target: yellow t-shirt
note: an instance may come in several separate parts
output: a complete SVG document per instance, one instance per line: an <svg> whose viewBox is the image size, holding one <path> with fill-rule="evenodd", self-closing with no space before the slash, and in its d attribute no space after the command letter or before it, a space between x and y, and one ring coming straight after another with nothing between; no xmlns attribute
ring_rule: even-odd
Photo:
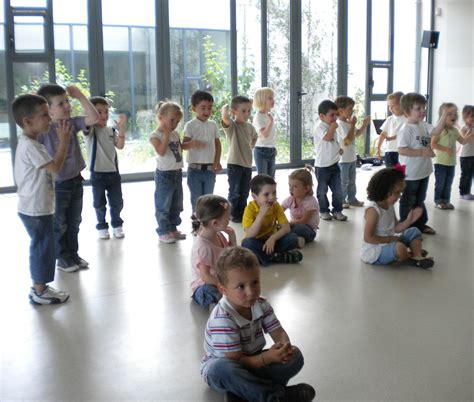
<svg viewBox="0 0 474 402"><path fill-rule="evenodd" d="M438 140L438 144L451 149L455 152L451 157L444 151L439 150L435 150L436 157L433 163L449 166L455 166L456 162L456 142L459 135L459 131L454 127L450 129L443 129Z"/></svg>
<svg viewBox="0 0 474 402"><path fill-rule="evenodd" d="M256 237L256 238L261 239L266 239L278 230L278 226L289 222L288 221L282 207L277 201L268 210L262 221L260 231ZM244 213L242 223L244 230L248 229L252 225L256 218L259 212L260 208L256 201L252 201L246 206Z"/></svg>

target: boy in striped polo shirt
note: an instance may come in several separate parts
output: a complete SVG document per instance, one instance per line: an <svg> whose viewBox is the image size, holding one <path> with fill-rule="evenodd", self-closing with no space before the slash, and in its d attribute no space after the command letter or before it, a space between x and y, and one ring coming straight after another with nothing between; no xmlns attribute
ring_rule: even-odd
<svg viewBox="0 0 474 402"><path fill-rule="evenodd" d="M274 400L295 402L302 401L311 401L315 396L315 390L309 384L302 384L287 386L288 381L301 370L304 360L300 350L291 344L290 339L277 318L270 304L260 296L260 269L257 258L250 250L237 246L226 249L221 255L217 263L216 274L219 282L218 287L223 296L212 312L206 326L204 343L205 355L202 360L201 373L206 383L217 392L226 393L226 401L270 401ZM264 333L268 333L275 343L268 349L264 349L265 345Z"/></svg>

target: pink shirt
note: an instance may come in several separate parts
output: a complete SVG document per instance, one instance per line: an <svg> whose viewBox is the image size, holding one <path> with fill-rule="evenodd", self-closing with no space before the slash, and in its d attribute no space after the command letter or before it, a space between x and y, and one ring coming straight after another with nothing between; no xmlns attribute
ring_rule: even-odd
<svg viewBox="0 0 474 402"><path fill-rule="evenodd" d="M291 221L294 220L301 219L306 211L314 211L310 219L307 223L311 227L316 230L319 228L319 224L320 220L319 213L320 210L318 200L312 195L306 195L299 205L296 205L296 201L294 197L291 196L285 199L280 205L285 209L289 209L290 213Z"/></svg>
<svg viewBox="0 0 474 402"><path fill-rule="evenodd" d="M198 266L200 263L211 267L210 273L215 276L214 268L220 255L225 248L229 246L228 241L222 233L216 233L220 243L219 247L211 241L199 235L196 236L193 246L191 258L194 279L191 284L192 293L194 293L197 288L205 284L200 275L200 270Z"/></svg>

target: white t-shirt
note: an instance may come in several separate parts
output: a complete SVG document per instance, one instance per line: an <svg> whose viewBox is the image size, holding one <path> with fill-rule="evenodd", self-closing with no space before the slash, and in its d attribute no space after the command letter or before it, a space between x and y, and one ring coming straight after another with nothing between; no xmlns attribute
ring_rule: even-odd
<svg viewBox="0 0 474 402"><path fill-rule="evenodd" d="M470 157L474 156L474 138L471 138L467 143L462 146L462 148L460 156L463 157ZM473 130L472 128L471 131Z"/></svg>
<svg viewBox="0 0 474 402"><path fill-rule="evenodd" d="M182 151L181 144L178 133L174 131L170 133L168 146L166 151L165 156L157 155L156 159L157 163L157 169L161 171L177 170L183 168ZM157 130L149 134L149 139L155 138L161 141L163 136L163 133Z"/></svg>
<svg viewBox="0 0 474 402"><path fill-rule="evenodd" d="M257 141L255 145L257 147L263 147L276 148L276 139L275 124L273 124L267 137L261 136L261 129L265 128L268 124L269 119L267 115L258 111L253 118L253 125L257 131L258 135Z"/></svg>
<svg viewBox="0 0 474 402"><path fill-rule="evenodd" d="M408 147L406 148L417 149L429 148L431 143L431 137L430 135L433 129L433 126L425 122L421 122L417 124L413 124L406 122L397 136L397 143L399 148ZM406 180L419 180L428 177L433 171L432 161L430 157L409 157L400 155L400 162L402 165L406 165Z"/></svg>
<svg viewBox="0 0 474 402"><path fill-rule="evenodd" d="M326 135L329 128L328 124L320 120L316 125L315 130L314 140L315 150L315 167L326 167L334 165L335 163L339 162L340 158L339 150L341 149L337 136L338 138L337 131L334 135L333 140L329 141L322 140L325 135Z"/></svg>
<svg viewBox="0 0 474 402"><path fill-rule="evenodd" d="M48 153L45 147L37 141L23 134L19 136L15 159L15 177L18 188L17 190L18 200L18 212L30 216L41 216L54 214L55 206L54 181L53 175L43 167L54 159Z"/></svg>
<svg viewBox="0 0 474 402"><path fill-rule="evenodd" d="M218 132L216 123L212 120L202 121L197 118L195 118L188 122L187 122L184 128L184 136L198 141L206 143L205 147L201 149L192 148L187 151L187 163L206 164L210 164L214 163L215 154L216 150L215 145L215 141L218 137Z"/></svg>
<svg viewBox="0 0 474 402"><path fill-rule="evenodd" d="M384 121L381 127L382 131L386 132L390 136L397 135L400 131L403 125L406 121L406 118L403 114L399 116L391 115ZM389 141L385 140L382 146L385 152L398 152L397 138Z"/></svg>
<svg viewBox="0 0 474 402"><path fill-rule="evenodd" d="M118 172L118 162L116 150L115 148L118 142L118 137L115 129L111 127L105 127L93 126L90 131L83 131L84 135L84 139L87 147L89 170L96 172Z"/></svg>
<svg viewBox="0 0 474 402"><path fill-rule="evenodd" d="M337 121L338 127L336 131L340 145L344 152L340 158L340 162L345 163L349 163L357 161L355 142L355 138L349 145L344 145L344 139L347 135L350 129L350 123L339 119Z"/></svg>

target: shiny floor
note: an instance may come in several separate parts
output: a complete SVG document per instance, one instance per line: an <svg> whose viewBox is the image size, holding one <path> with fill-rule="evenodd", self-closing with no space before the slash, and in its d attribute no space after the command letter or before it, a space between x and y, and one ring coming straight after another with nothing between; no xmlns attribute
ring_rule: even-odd
<svg viewBox="0 0 474 402"><path fill-rule="evenodd" d="M130 400L219 401L223 398L207 388L199 376L203 334L207 313L191 303L189 296L191 237L175 245L159 245L154 230L153 182L124 184L124 214L126 239L99 240L96 233L90 186L85 188L83 220L80 236L80 255L90 262L90 269L71 274L57 271L54 286L70 292L72 298L65 305L36 307L29 304L28 238L16 214L16 195L0 195L1 293L1 377L0 400L99 401ZM298 266L276 265L262 270L263 293L272 303L280 320L294 343L302 349L306 364L294 381L311 383L318 390L318 400L367 400L458 401L473 400L473 220L474 202L458 200L456 184L453 189L454 211L435 210L432 201L434 177L430 183L428 207L432 225L438 230L438 236L426 237L424 246L436 260L435 268L426 271L409 267L376 267L363 264L358 257L363 225L363 208L347 210L348 222L322 222L317 241L304 249L304 262ZM364 198L366 184L373 171L358 171L359 198ZM287 171L277 171L280 199L287 195ZM186 191L182 230L189 232L189 199ZM219 175L215 193L227 196L226 176Z"/></svg>

